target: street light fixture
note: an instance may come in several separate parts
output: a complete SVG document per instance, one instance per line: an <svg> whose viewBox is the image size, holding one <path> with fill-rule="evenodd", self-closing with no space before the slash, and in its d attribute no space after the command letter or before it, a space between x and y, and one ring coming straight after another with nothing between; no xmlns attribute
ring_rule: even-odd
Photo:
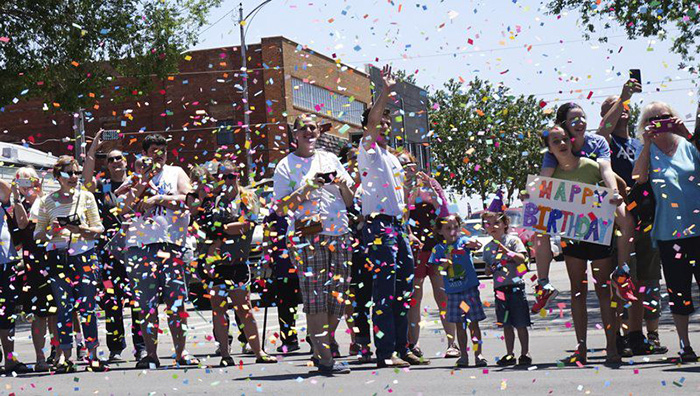
<svg viewBox="0 0 700 396"><path fill-rule="evenodd" d="M252 175L252 157L250 151L252 147L252 143L250 131L250 126L248 82L247 63L245 36L247 28L243 28L249 23L249 17L251 21L262 7L271 2L273 0L265 0L244 17L243 10L243 4L239 3L239 24L241 40L241 69L243 80L243 105L244 117L245 143L244 147L246 150L246 172L249 176L248 184L252 182L251 177L254 181L254 175ZM249 143L251 147L246 147Z"/></svg>

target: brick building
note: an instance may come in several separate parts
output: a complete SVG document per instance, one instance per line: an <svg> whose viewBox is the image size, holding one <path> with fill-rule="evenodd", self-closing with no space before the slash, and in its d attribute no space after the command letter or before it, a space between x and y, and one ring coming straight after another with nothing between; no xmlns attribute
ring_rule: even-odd
<svg viewBox="0 0 700 396"><path fill-rule="evenodd" d="M140 142L148 133L161 133L170 138L168 162L184 165L205 162L218 156L216 152L235 155L240 163L245 163L245 152L250 148L257 177L270 176L275 163L287 153L290 146L288 125L301 112L315 113L333 125L324 142L347 140L360 129L361 114L371 101L370 80L366 73L353 69L282 37L270 37L248 46L248 78L252 143L246 146L243 124L242 80L239 46L192 51L186 53L177 74L157 82L155 91L134 101L117 103L111 99L111 92L97 98L94 107L84 110L84 127L89 141L99 129L119 129L124 135L123 139L108 143L105 149L119 148L130 154L141 154ZM29 146L57 155L67 154L76 155L77 149L74 137L75 120L72 114L53 113L42 100L28 100L4 107L0 112L0 140L13 143L26 142ZM113 89L119 90L118 80Z"/></svg>

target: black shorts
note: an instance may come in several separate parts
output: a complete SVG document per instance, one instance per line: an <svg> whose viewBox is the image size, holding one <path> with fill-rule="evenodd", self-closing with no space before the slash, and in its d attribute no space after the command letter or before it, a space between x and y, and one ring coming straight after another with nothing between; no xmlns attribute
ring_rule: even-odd
<svg viewBox="0 0 700 396"><path fill-rule="evenodd" d="M517 328L521 328L528 327L532 324L530 318L530 308L524 292L524 286L506 286L495 289L495 296L497 322L499 326L511 326Z"/></svg>
<svg viewBox="0 0 700 396"><path fill-rule="evenodd" d="M205 282L213 288L214 287L224 288L230 290L240 289L247 290L250 284L250 270L247 263L237 263L222 262L214 264L214 271L213 275L208 275L204 278Z"/></svg>
<svg viewBox="0 0 700 396"><path fill-rule="evenodd" d="M563 255L584 260L599 260L612 257L613 253L613 247L612 243L609 245L604 245L578 241L566 240L566 245L563 249Z"/></svg>

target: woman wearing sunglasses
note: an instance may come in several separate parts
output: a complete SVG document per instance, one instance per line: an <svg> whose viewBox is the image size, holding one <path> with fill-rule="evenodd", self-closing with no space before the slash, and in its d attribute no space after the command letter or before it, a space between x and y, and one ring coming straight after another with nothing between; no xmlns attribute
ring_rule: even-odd
<svg viewBox="0 0 700 396"><path fill-rule="evenodd" d="M220 363L222 367L236 365L230 354L228 336L229 322L227 313L230 299L237 317L253 352L256 356L256 363L276 363L277 359L268 355L262 350L260 337L250 301L250 275L248 261L255 224L260 221L260 201L255 193L239 185L239 168L231 161L226 160L218 166L218 191L210 208L205 208L204 217L200 225L204 228L208 242L206 257L202 264L205 277L205 286L210 297L212 309L214 332L222 359Z"/></svg>
<svg viewBox="0 0 700 396"><path fill-rule="evenodd" d="M98 265L95 250L96 240L104 230L93 194L82 189L79 180L81 174L77 161L71 156L61 156L53 167L53 175L59 181L60 189L41 200L34 237L46 243L50 279L54 297L58 306L59 349L55 368L57 372L72 372L76 370L70 359L73 340L72 320L74 310L78 310L89 355L89 371L104 371L107 367L97 356L98 338L96 310L97 276Z"/></svg>
<svg viewBox="0 0 700 396"><path fill-rule="evenodd" d="M410 238L412 242L413 254L415 261L413 302L409 311L409 325L408 334L409 348L417 357L423 357L423 353L418 344L420 334L421 306L423 294L423 284L426 277L430 278L435 301L438 307L445 307L447 303L443 277L432 265L427 265L433 249L437 243L433 232L437 218L448 215L447 200L439 183L418 169L415 157L409 152L405 151L397 156L406 174L406 187L409 216L412 221ZM445 315L439 315L447 337L447 350L444 358L460 358L460 350L455 346L456 336L455 324L448 322Z"/></svg>
<svg viewBox="0 0 700 396"><path fill-rule="evenodd" d="M644 108L641 115L638 130L643 136L644 146L634 167L633 176L639 184L650 180L655 199L655 218L651 232L653 240L658 244L664 276L669 293L671 311L680 343L680 358L682 362L696 362L698 357L691 347L688 331L689 317L694 311L691 293L692 277L700 284L700 210L700 154L695 146L687 140L691 135L678 115L668 104L661 102L654 102Z"/></svg>

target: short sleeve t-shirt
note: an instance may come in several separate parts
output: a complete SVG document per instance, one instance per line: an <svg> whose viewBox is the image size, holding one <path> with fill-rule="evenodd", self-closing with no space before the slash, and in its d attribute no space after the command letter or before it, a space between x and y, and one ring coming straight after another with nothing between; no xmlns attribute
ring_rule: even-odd
<svg viewBox="0 0 700 396"><path fill-rule="evenodd" d="M598 163L588 158L580 158L578 167L571 170L564 170L558 167L553 173L552 177L558 179L573 181L595 185L597 185L602 182L600 167Z"/></svg>
<svg viewBox="0 0 700 396"><path fill-rule="evenodd" d="M405 173L397 157L375 143L370 149L366 149L361 142L358 154L358 168L360 173L362 189L362 213L365 217L375 214L382 214L394 217L403 216L405 208L404 184L405 178Z"/></svg>
<svg viewBox="0 0 700 396"><path fill-rule="evenodd" d="M434 248L428 264L441 266L445 285L445 292L449 294L461 292L471 288L476 287L480 284L473 263L470 249L466 246L469 240L466 236L462 236L454 243L450 245L443 243L437 244ZM452 265L445 269L445 261L450 255L452 259Z"/></svg>
<svg viewBox="0 0 700 396"><path fill-rule="evenodd" d="M591 133L584 133L584 144L580 151L574 151L573 154L580 157L590 158L595 161L600 160L604 160L611 161L611 154L610 146L603 136ZM546 152L543 159L542 168L554 168L559 164L553 154Z"/></svg>
<svg viewBox="0 0 700 396"><path fill-rule="evenodd" d="M509 256L500 252L498 245L495 241L490 241L484 248L484 260L487 265L492 267L497 264L497 269L493 272L493 278L494 290L505 286L518 285L525 283L522 275L526 272L519 272L517 263ZM505 234L500 242L508 249L516 253L526 253L526 249L519 237L509 234Z"/></svg>
<svg viewBox="0 0 700 396"><path fill-rule="evenodd" d="M336 172L338 177L350 187L354 184L350 176L340 162L337 156L328 152L318 150L310 157L304 158L292 153L285 157L277 164L273 178L273 196L276 201L281 201L282 206L288 205L282 200L308 182L312 180L317 173ZM310 195L310 199L289 211L295 220L289 223L289 232L294 231L294 221L303 220L318 215L320 216L323 230L320 234L334 236L344 235L349 232L347 211L339 186L332 184L327 184L315 190Z"/></svg>
<svg viewBox="0 0 700 396"><path fill-rule="evenodd" d="M638 139L632 138L628 139L614 135L611 135L610 145L612 153L611 162L613 171L625 180L626 184L631 187L634 183L634 179L632 178L632 174L635 162L644 145Z"/></svg>
<svg viewBox="0 0 700 396"><path fill-rule="evenodd" d="M685 139L681 139L674 156L670 157L663 153L655 144L651 144L650 161L650 179L656 202L656 214L651 236L657 240L665 241L700 236L700 155L695 147Z"/></svg>

